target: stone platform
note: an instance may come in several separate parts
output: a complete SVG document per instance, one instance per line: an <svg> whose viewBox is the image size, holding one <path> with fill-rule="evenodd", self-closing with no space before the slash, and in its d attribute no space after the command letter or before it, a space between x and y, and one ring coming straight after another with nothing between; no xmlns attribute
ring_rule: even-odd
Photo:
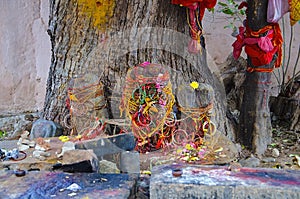
<svg viewBox="0 0 300 199"><path fill-rule="evenodd" d="M58 172L34 171L27 172L25 176L21 177L17 177L12 171L0 171L0 185L1 189L0 194L0 199L29 199L27 198L36 199L63 198L68 198L81 199L86 198L93 199L91 198L112 199L123 199L132 198L135 193L135 186L137 178L137 175L120 174L110 174L88 173L73 173L75 174Z"/></svg>
<svg viewBox="0 0 300 199"><path fill-rule="evenodd" d="M154 167L151 178L150 185L150 199L168 199L187 198L208 199L212 198L221 199L240 199L244 198L251 199L259 199L263 198L276 199L293 199L300 198L300 171L292 170L283 170L254 168L241 168L236 171L230 171L226 166L203 166L177 165L165 165ZM182 175L178 177L173 176L173 169L182 171Z"/></svg>
<svg viewBox="0 0 300 199"><path fill-rule="evenodd" d="M62 148L63 144L58 138L51 138L51 148L46 152L50 153L50 156L45 160L40 160L34 157L33 156L33 151L35 150L34 148L30 148L23 152L27 153L26 154L26 158L22 160L18 161L8 160L4 161L0 161L0 169L7 168L11 170L19 169L28 170L35 170L39 169L40 170L44 170L48 171L52 169L52 166L60 161L57 157L57 153L60 153ZM18 147L17 142L19 141L17 140L7 140L5 141L0 141L0 148L3 149L11 150Z"/></svg>
<svg viewBox="0 0 300 199"><path fill-rule="evenodd" d="M52 171L54 165L59 164L68 164L77 163L80 161L92 160L90 156L97 157L93 159L103 160L107 157L114 154L119 157L114 163L120 165L120 170L125 173L139 173L140 171L139 154L133 150L135 146L135 142L134 138L132 134L121 134L119 135L104 137L97 137L93 139L81 141L77 141L73 143L74 149L68 149L73 151L74 153L70 154L67 152L60 156L66 143L62 142L58 137L46 138L49 149L45 152L50 154L42 160L38 158L34 157L35 148L29 148L21 152L24 154L20 154L21 157L17 160L13 160L9 159L4 161L0 160L0 169L4 169L17 170L15 169L29 170ZM11 149L19 148L17 144L18 140L7 140L3 141L0 141L0 149L13 150ZM23 160L22 156L26 157ZM77 153L77 156L73 155ZM92 154L89 156L86 154ZM82 152L86 151L86 153Z"/></svg>

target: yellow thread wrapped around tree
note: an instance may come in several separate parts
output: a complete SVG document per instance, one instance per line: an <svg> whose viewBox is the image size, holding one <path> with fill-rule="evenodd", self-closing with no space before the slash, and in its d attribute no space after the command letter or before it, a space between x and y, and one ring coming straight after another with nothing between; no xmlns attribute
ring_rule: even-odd
<svg viewBox="0 0 300 199"><path fill-rule="evenodd" d="M169 77L169 73L167 69L161 65L157 64L144 63L134 67L128 71L126 78L125 86L123 91L122 102L120 107L121 113L125 110L126 117L131 120L131 129L141 145L147 143L147 138L150 138L155 132L162 131L167 117L171 113L175 98L172 93L172 89Z"/></svg>

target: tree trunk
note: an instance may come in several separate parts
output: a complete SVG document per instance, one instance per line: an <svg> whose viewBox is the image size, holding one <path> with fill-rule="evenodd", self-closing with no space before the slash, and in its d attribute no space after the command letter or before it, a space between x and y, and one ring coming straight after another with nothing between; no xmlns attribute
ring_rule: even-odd
<svg viewBox="0 0 300 199"><path fill-rule="evenodd" d="M82 73L89 73L97 76L104 86L105 91L111 90L106 94L121 97L126 73L130 67L140 64L146 61L161 64L170 69L172 86L174 93L179 85L184 83L188 84L192 81L204 82L210 84L215 90L215 97L214 104L215 116L214 120L217 124L219 130L232 138L232 132L227 123L224 105L225 94L220 82L212 74L207 66L205 49L201 54L190 54L187 50L187 45L190 38L186 18L186 8L171 4L169 0L130 0L116 1L94 0L51 0L49 28L48 32L51 38L52 46L52 59L48 81L44 112L44 118L58 122L64 126L63 119L69 111L66 105L67 93L70 81ZM118 106L117 101L113 102L106 97L106 117L117 118Z"/></svg>
<svg viewBox="0 0 300 199"><path fill-rule="evenodd" d="M243 99L241 107L240 120L240 129L237 134L237 140L243 145L258 155L262 155L265 151L267 149L267 145L270 144L272 135L271 129L272 129L271 125L270 114L268 103L269 95L269 86L271 78L271 72L247 72L245 81L243 84L243 93L244 91ZM254 31L257 31L267 25L267 6L268 0L255 0L251 1L248 1L248 6L247 19L249 27ZM276 56L274 56L273 60L270 64L259 67L266 68L273 68L274 62L276 60ZM251 61L248 55L247 61L249 66L251 65Z"/></svg>
<svg viewBox="0 0 300 199"><path fill-rule="evenodd" d="M289 130L298 131L300 131L300 100L295 98L280 96L274 97L274 96L270 98L270 110L272 113L272 119L275 124L280 124L278 125L283 126Z"/></svg>

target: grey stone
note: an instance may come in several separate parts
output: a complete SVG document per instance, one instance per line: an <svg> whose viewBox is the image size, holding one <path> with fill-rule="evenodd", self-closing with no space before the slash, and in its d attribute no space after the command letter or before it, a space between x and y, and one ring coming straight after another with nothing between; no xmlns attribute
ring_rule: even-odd
<svg viewBox="0 0 300 199"><path fill-rule="evenodd" d="M139 153L135 151L132 152L128 151L123 151L122 153L121 151L120 162L120 170L125 173L132 173L139 174L140 172L140 162Z"/></svg>
<svg viewBox="0 0 300 199"><path fill-rule="evenodd" d="M57 154L57 157L59 157L63 156L66 151L75 150L75 143L70 141L66 142L65 142L62 147L61 153Z"/></svg>
<svg viewBox="0 0 300 199"><path fill-rule="evenodd" d="M99 159L105 155L113 154L122 152L123 151L130 151L134 149L135 145L135 140L133 134L129 133L131 134L121 134L105 138L96 138L91 140L87 140L79 142L76 143L75 148L78 149L92 149Z"/></svg>
<svg viewBox="0 0 300 199"><path fill-rule="evenodd" d="M105 199L117 199L134 198L136 181L137 177L126 174L110 174L88 173L73 173L71 174L58 171L54 172L36 171L28 171L24 177L16 177L11 170L6 172L0 172L0 188L1 186L0 198L11 199L26 199L30 198L35 199L64 198L69 198L80 199L87 198L94 199L98 198ZM68 190L73 187L82 188L77 191L75 196L71 197L68 194L74 193L75 189ZM78 186L71 185L76 183Z"/></svg>
<svg viewBox="0 0 300 199"><path fill-rule="evenodd" d="M265 157L267 158L263 158L261 161L265 163L277 162L276 161L276 159L271 157Z"/></svg>
<svg viewBox="0 0 300 199"><path fill-rule="evenodd" d="M34 151L33 152L33 157L39 158L40 156L49 157L52 155L48 152L36 150Z"/></svg>
<svg viewBox="0 0 300 199"><path fill-rule="evenodd" d="M210 85L202 83L199 83L199 84L198 88L193 88L189 85L182 85L178 88L178 92L177 96L179 104L184 107L187 108L192 108L207 107L213 101L214 97L214 91L212 87Z"/></svg>
<svg viewBox="0 0 300 199"><path fill-rule="evenodd" d="M198 99L198 106L201 107L207 107L213 101L214 97L214 91L213 87L208 84L202 83L200 83L199 86L199 88L195 90L197 99Z"/></svg>
<svg viewBox="0 0 300 199"><path fill-rule="evenodd" d="M37 144L35 147L35 150L42 151L46 151L46 148Z"/></svg>
<svg viewBox="0 0 300 199"><path fill-rule="evenodd" d="M185 198L196 198L203 199L207 198L230 199L246 198L251 199L269 198L276 199L289 199L300 198L300 171L293 170L287 171L287 170L247 168L242 168L237 172L228 171L227 167L215 166L180 165L165 165L153 168L150 183L150 199L166 199L170 198L174 199ZM180 177L174 177L172 173L173 169L181 169L183 173Z"/></svg>
<svg viewBox="0 0 300 199"><path fill-rule="evenodd" d="M273 148L272 151L272 157L275 157L273 158L279 157L280 153L278 149L277 148Z"/></svg>
<svg viewBox="0 0 300 199"><path fill-rule="evenodd" d="M43 119L38 119L38 120L34 122L30 133L30 138L31 140L39 137L45 138L48 137L57 137L61 135L62 135L63 131L62 127L58 124L52 121L47 120Z"/></svg>
<svg viewBox="0 0 300 199"><path fill-rule="evenodd" d="M99 173L120 173L120 171L117 167L116 163L109 161L105 160L101 160L99 163Z"/></svg>
<svg viewBox="0 0 300 199"><path fill-rule="evenodd" d="M30 147L31 146L22 144L18 146L18 150L20 151L24 151L30 148Z"/></svg>
<svg viewBox="0 0 300 199"><path fill-rule="evenodd" d="M238 162L244 167L253 167L251 168L255 167L258 167L260 164L260 160L258 158L254 157L250 157L246 159L242 159Z"/></svg>
<svg viewBox="0 0 300 199"><path fill-rule="evenodd" d="M18 140L6 140L4 141L0 141L0 149L4 149L11 150L18 147Z"/></svg>

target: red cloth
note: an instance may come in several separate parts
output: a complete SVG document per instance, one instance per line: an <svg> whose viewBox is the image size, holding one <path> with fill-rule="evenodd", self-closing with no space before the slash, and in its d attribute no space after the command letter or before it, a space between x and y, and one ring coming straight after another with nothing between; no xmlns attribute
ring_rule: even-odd
<svg viewBox="0 0 300 199"><path fill-rule="evenodd" d="M209 9L214 7L216 4L217 0L172 0L172 4L176 4L181 5L187 7L192 6L193 4L198 2L203 3L203 5L204 7Z"/></svg>
<svg viewBox="0 0 300 199"><path fill-rule="evenodd" d="M188 20L190 24L190 34L192 39L190 41L188 45L188 51L191 53L197 53L202 50L201 49L200 41L200 37L202 33L202 29L200 24L196 24L199 23L196 21L202 21L204 15L205 9L209 9L214 7L216 4L217 0L172 0L172 4L176 4L187 7L189 11L189 18Z"/></svg>
<svg viewBox="0 0 300 199"><path fill-rule="evenodd" d="M278 24L274 23L267 26L257 31L253 31L248 27L239 27L240 33L237 37L237 39L232 45L234 49L232 54L236 60L240 55L243 46L245 46L245 51L250 58L254 66L262 66L268 64L272 61L274 54L277 53L278 57L274 65L276 68L280 67L282 59L282 44L283 40L280 28ZM267 31L267 35L261 38L260 35L266 33ZM261 72L270 72L268 71L258 70ZM258 71L257 69L253 71Z"/></svg>
<svg viewBox="0 0 300 199"><path fill-rule="evenodd" d="M246 48L252 46L253 46L253 48L257 49L255 43L263 52L264 53L270 53L274 51L274 47L272 43L273 34L273 30L269 30L266 36L262 37L254 38L245 38L245 29L244 27L240 27L239 30L240 32L238 36L237 35L237 39L232 45L234 48L233 55L236 60L240 55L242 50L242 48L245 44L246 45L245 50L246 52ZM251 52L253 51L251 50L250 50Z"/></svg>
<svg viewBox="0 0 300 199"><path fill-rule="evenodd" d="M190 9L196 10L197 6L198 8L197 4L199 4L200 10L200 19L201 21L204 15L205 9L209 9L213 8L216 4L217 0L172 0L172 4L176 4L181 5Z"/></svg>

